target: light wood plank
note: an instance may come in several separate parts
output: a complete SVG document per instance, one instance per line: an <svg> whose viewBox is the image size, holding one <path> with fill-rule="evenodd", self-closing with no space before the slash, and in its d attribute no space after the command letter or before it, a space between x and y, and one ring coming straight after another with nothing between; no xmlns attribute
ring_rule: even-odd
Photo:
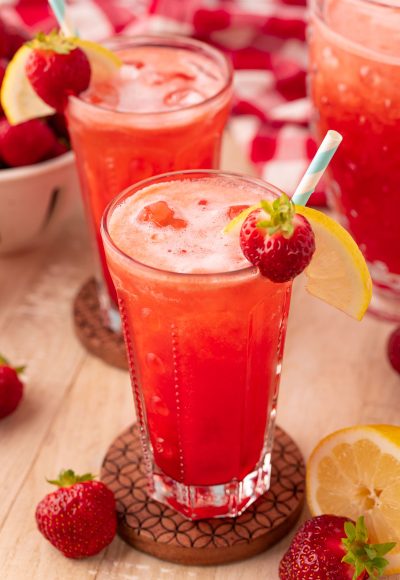
<svg viewBox="0 0 400 580"><path fill-rule="evenodd" d="M24 376L25 394L23 402L14 414L0 422L0 458L2 467L0 493L0 529L5 515L12 505L13 500L46 436L54 417L86 354L74 336L71 320L71 301L86 272L90 272L86 236L81 234L82 230L81 224L72 223L58 243L47 248L47 252L43 250L36 256L27 254L17 260L24 273L24 263L28 265L29 276L22 275L22 292L14 292L15 299L7 309L1 308L3 314L0 326L1 351L18 364L26 363L27 369ZM29 267L31 258L36 268L31 271ZM2 280L8 278L2 269ZM12 281L19 280L17 276Z"/></svg>

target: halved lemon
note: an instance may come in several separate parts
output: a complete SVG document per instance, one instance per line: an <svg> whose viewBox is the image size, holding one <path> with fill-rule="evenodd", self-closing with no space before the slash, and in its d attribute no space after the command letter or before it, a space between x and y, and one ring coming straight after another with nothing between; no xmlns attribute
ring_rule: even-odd
<svg viewBox="0 0 400 580"><path fill-rule="evenodd" d="M309 221L315 235L316 249L310 264L305 271L307 278L306 288L311 294L337 308L356 319L361 320L367 309L372 296L372 281L364 257L350 234L334 220L322 212L308 207L296 206L296 212L304 216ZM259 203L244 210L224 227L224 233L232 234L239 231L242 224L249 214L260 207Z"/></svg>
<svg viewBox="0 0 400 580"><path fill-rule="evenodd" d="M337 431L323 439L314 450L307 464L307 500L312 515L330 514L349 517L354 520L363 514L369 534L369 542L376 543L396 542L396 546L385 556L389 562L386 574L400 573L400 427L388 425L368 425L351 427Z"/></svg>
<svg viewBox="0 0 400 580"><path fill-rule="evenodd" d="M1 103L5 114L10 124L17 124L35 118L47 116L55 113L54 109L47 105L35 92L25 74L26 63L32 50L28 45L23 45L15 54L7 67L1 89ZM79 39L74 39L75 44L84 50L90 62L92 73L91 82L100 82L112 74L123 63L113 52L98 44L90 41Z"/></svg>

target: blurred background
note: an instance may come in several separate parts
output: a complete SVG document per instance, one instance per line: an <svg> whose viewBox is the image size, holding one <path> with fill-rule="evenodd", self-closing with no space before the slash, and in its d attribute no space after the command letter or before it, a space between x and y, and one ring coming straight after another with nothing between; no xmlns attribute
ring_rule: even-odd
<svg viewBox="0 0 400 580"><path fill-rule="evenodd" d="M294 189L316 150L315 143L308 130L310 107L306 95L307 52L306 47L306 0L70 0L67 4L70 18L83 38L101 40L116 35L135 35L147 32L168 32L189 35L217 46L230 57L235 69L235 95L230 126L231 134L260 176L288 192ZM12 2L0 1L0 17L9 25L32 32L40 30L49 31L58 26L46 0L20 0ZM312 205L325 205L324 185L323 181L312 198Z"/></svg>

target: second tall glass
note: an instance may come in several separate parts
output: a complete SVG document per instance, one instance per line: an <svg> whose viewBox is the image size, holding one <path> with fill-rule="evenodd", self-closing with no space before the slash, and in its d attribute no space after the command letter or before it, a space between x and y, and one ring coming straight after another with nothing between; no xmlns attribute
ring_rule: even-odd
<svg viewBox="0 0 400 580"><path fill-rule="evenodd" d="M145 178L168 171L197 168L218 168L222 134L229 112L231 94L232 70L224 56L217 50L203 43L182 37L164 36L147 36L132 40L118 39L107 46L121 58L123 65L109 83L92 87L78 98L70 98L67 115L73 148L75 152L87 216L98 251L101 266L98 270L99 297L106 324L115 330L119 329L119 319L116 307L116 293L106 265L99 231L101 217L106 206L121 190Z"/></svg>
<svg viewBox="0 0 400 580"><path fill-rule="evenodd" d="M328 129L334 129L343 134L343 142L330 167L331 177L329 184L332 204L354 237L368 262L374 284L372 311L389 320L400 320L400 231L398 214L400 182L400 151L399 144L400 118L400 43L399 39L400 19L399 2L363 0L312 0L311 5L310 53L311 61L311 94L315 107L315 123L318 135L322 139Z"/></svg>

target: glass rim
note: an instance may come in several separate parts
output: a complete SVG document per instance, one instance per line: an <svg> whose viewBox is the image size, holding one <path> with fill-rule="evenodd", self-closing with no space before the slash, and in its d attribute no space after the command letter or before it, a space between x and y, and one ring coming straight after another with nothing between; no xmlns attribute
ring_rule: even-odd
<svg viewBox="0 0 400 580"><path fill-rule="evenodd" d="M176 179L194 176L204 177L211 176L227 178L259 186L265 190L278 196L284 193L279 188L261 179L240 173L218 170L211 170L194 169L190 170L168 172L147 178L127 187L108 204L103 213L100 226L100 232L104 246L108 247L120 257L124 262L163 276L184 278L188 280L219 278L240 278L251 273L255 274L259 271L255 266L249 265L241 269L219 272L203 272L199 273L185 272L178 272L155 267L135 259L130 256L118 247L111 237L108 228L109 220L114 210L122 201L128 197L131 191L142 189L155 183L165 181L169 178L176 178Z"/></svg>
<svg viewBox="0 0 400 580"><path fill-rule="evenodd" d="M349 0L355 3L368 4L382 7L383 8L396 8L400 9L400 4L399 6L398 0ZM311 3L311 7L313 8L318 4L320 0L312 0Z"/></svg>
<svg viewBox="0 0 400 580"><path fill-rule="evenodd" d="M229 90L233 82L233 67L231 62L222 51L205 42L182 35L164 33L166 34L149 34L134 36L118 36L109 38L103 42L104 46L109 47L114 43L128 46L151 46L168 47L173 48L173 45L169 46L167 42L177 42L176 47L180 41L182 49L199 49L211 56L221 60L226 68L226 72L223 85L219 91L201 101L201 102L170 110L148 112L117 110L97 104L86 101L79 96L70 95L69 100L73 103L79 103L79 106L83 106L94 111L101 111L105 113L122 116L131 116L135 117L175 115L185 111L195 110L216 100Z"/></svg>

